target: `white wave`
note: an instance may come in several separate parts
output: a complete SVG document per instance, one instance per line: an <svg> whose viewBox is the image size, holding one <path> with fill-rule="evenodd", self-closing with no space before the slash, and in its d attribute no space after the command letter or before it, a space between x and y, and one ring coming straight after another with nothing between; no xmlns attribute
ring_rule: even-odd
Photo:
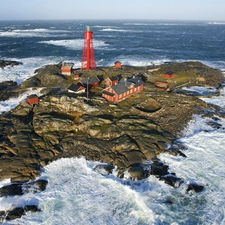
<svg viewBox="0 0 225 225"><path fill-rule="evenodd" d="M223 96L214 96L210 98L201 98L202 100L209 104L211 104L219 106L223 108L225 108L225 97Z"/></svg>
<svg viewBox="0 0 225 225"><path fill-rule="evenodd" d="M225 25L225 22L208 22L208 24L215 25Z"/></svg>
<svg viewBox="0 0 225 225"><path fill-rule="evenodd" d="M152 211L148 208L144 202L144 197L140 196L137 192L133 190L128 186L121 184L119 179L115 178L105 177L97 173L92 169L94 164L83 159L73 158L75 159L63 159L56 161L45 167L45 171L42 175L41 178L47 179L49 183L46 190L36 195L28 194L24 196L1 198L0 205L0 209L8 209L14 205L22 205L27 202L36 201L42 211L38 213L30 213L26 216L13 221L16 223L23 224L47 224L45 225L62 224L68 225L75 224L94 224L103 225L107 224L111 225L152 224L154 217Z"/></svg>
<svg viewBox="0 0 225 225"><path fill-rule="evenodd" d="M152 25L154 24L146 23L125 23L122 25L131 25L140 26L144 25L145 26Z"/></svg>
<svg viewBox="0 0 225 225"><path fill-rule="evenodd" d="M103 28L119 28L117 26L113 26L103 25L96 25L92 27Z"/></svg>
<svg viewBox="0 0 225 225"><path fill-rule="evenodd" d="M23 224L82 224L110 224L114 225L127 224L137 224L141 225L154 224L222 224L225 212L222 210L225 199L225 188L224 165L225 155L223 148L225 143L224 134L224 129L214 130L207 124L212 119L198 116L188 125L188 131L184 137L179 140L188 148L185 152L188 158L169 156L165 154L160 154L160 159L168 164L171 172L176 172L177 176L183 178L186 182L179 188L174 189L163 182L152 176L147 179L140 181L121 180L113 175L104 176L97 173L92 169L98 163L86 161L84 158L65 159L61 159L47 166L40 177L49 181L47 188L44 192L37 194L28 194L24 196L3 198L0 199L0 210L9 209L13 204L22 205L28 202L37 202L42 211L39 213L30 213L26 216L13 222ZM205 190L201 193L186 193L187 185L191 182L196 182L205 186ZM222 119L218 122L225 128L225 120ZM167 200L173 204L166 204Z"/></svg>
<svg viewBox="0 0 225 225"><path fill-rule="evenodd" d="M225 156L224 149L225 141L224 137L225 131L225 119L218 118L216 122L220 124L221 128L216 130L209 124L215 120L195 115L184 132L184 137L179 140L188 148L185 152L187 158L178 157L161 154L159 158L170 166L170 172L175 172L177 176L182 178L186 181L181 187L176 189L172 188L163 182L152 176L147 179L135 182L127 180L122 180L113 175L103 176L92 170L98 162L88 162L83 158L65 159L61 159L47 166L41 176L41 178L49 180L49 184L47 188L44 192L37 194L27 194L23 196L16 197L0 198L0 210L8 209L16 205L21 206L28 203L38 204L42 211L37 213L28 213L28 215L14 221L17 224L66 224L110 224L114 225L127 224L138 224L142 225L153 224L200 224L204 225L211 224L223 224L223 220L225 213L223 209L223 205L225 201L225 187L224 166ZM205 190L201 193L194 193L190 194L186 193L187 185L191 182L196 182L205 186ZM0 186L7 184L8 180L0 183ZM174 202L172 205L164 203L168 201Z"/></svg>
<svg viewBox="0 0 225 225"><path fill-rule="evenodd" d="M191 92L196 93L199 95L208 95L217 93L217 89L215 88L206 87L200 86L192 86L190 87L184 87L181 89L187 91Z"/></svg>
<svg viewBox="0 0 225 225"><path fill-rule="evenodd" d="M222 61L212 61L198 60L194 60L196 61L200 61L204 64L210 67L212 67L218 69L222 71L225 70L225 61L220 60Z"/></svg>
<svg viewBox="0 0 225 225"><path fill-rule="evenodd" d="M172 60L166 58L162 59L151 59L139 57L130 56L126 55L120 55L119 57L115 59L110 61L111 62L106 63L106 66L110 66L114 65L114 62L118 60L124 65L133 66L139 66L143 67L144 66L159 65Z"/></svg>
<svg viewBox="0 0 225 225"><path fill-rule="evenodd" d="M23 29L12 30L15 32L27 33L28 31L28 33L32 32L36 32L40 33L41 32L46 32L44 33L51 31L48 29L41 28L37 28L35 29L31 29L21 30Z"/></svg>
<svg viewBox="0 0 225 225"><path fill-rule="evenodd" d="M184 213L191 210L192 211L191 207L196 207L195 211L197 210L199 214L197 217L201 218L199 223L191 223L194 224L223 224L224 220L225 212L222 208L225 201L225 181L224 170L225 154L224 150L225 140L224 136L225 132L225 120L220 118L218 122L222 127L216 130L209 126L208 123L213 120L209 118L202 118L198 116L191 121L187 130L186 136L179 140L188 148L184 152L187 156L187 158L178 157L161 154L160 159L168 164L171 172L176 172L177 176L183 178L188 183L195 182L204 186L205 190L201 195L195 193L188 205L188 195L183 199L186 203ZM195 205L195 200L198 200L197 205Z"/></svg>
<svg viewBox="0 0 225 225"><path fill-rule="evenodd" d="M178 26L187 25L191 23L182 23L166 22L155 22L145 23L141 22L139 23L135 22L133 23L123 23L123 25L127 25L130 26L128 25L141 26Z"/></svg>
<svg viewBox="0 0 225 225"><path fill-rule="evenodd" d="M52 45L65 47L69 49L78 50L82 49L84 45L84 40L82 39L77 39L73 40L58 40L42 41L38 43L43 43ZM105 41L94 40L93 41L94 48L99 48L104 47L109 45L104 42Z"/></svg>
<svg viewBox="0 0 225 225"><path fill-rule="evenodd" d="M17 97L19 98L11 98L5 101L0 101L0 114L4 112L7 112L16 107L19 103L19 102L24 101L27 97L28 96L32 94L35 94L40 97L41 95L41 90L44 88L29 88L27 91L22 94Z"/></svg>
<svg viewBox="0 0 225 225"><path fill-rule="evenodd" d="M224 86L220 89L220 93L219 95L206 98L207 97L203 97L200 99L204 101L208 104L211 104L219 106L222 108L225 108L225 88Z"/></svg>
<svg viewBox="0 0 225 225"><path fill-rule="evenodd" d="M225 108L225 97L223 96L214 96L210 98L200 98L208 104L216 105L222 107L220 108Z"/></svg>
<svg viewBox="0 0 225 225"><path fill-rule="evenodd" d="M34 73L35 69L39 68L45 65L54 64L56 64L62 61L73 61L74 63L74 68L79 68L81 64L81 61L74 61L74 58L58 57L33 57L31 58L18 59L16 58L4 59L7 60L13 60L22 62L22 65L15 66L11 67L11 66L6 67L3 69L0 68L0 82L6 81L10 80L15 81L19 84L30 77L34 75Z"/></svg>
<svg viewBox="0 0 225 225"><path fill-rule="evenodd" d="M187 137L190 137L203 131L209 132L214 130L214 128L207 124L212 120L209 118L202 118L202 116L198 115L194 115L192 121L191 120L187 128L184 130L183 135Z"/></svg>
<svg viewBox="0 0 225 225"><path fill-rule="evenodd" d="M44 36L46 37L50 37L55 36L53 37L60 36L59 34L53 34L56 33L66 33L69 31L63 30L58 30L48 29L41 28L37 29L19 29L4 31L5 32L0 32L0 37L40 37Z"/></svg>
<svg viewBox="0 0 225 225"><path fill-rule="evenodd" d="M118 29L108 28L104 28L106 29L102 29L101 31L112 32L132 32L130 30Z"/></svg>

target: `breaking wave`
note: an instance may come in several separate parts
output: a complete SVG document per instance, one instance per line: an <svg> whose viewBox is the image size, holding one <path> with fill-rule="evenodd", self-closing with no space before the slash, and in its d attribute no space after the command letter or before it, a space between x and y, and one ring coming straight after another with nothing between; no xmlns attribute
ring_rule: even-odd
<svg viewBox="0 0 225 225"><path fill-rule="evenodd" d="M46 29L41 28L39 29L25 29L27 30L19 29L5 31L1 31L0 33L0 37L44 37L42 36L49 37L54 37L61 36L68 32L69 31L64 30L60 30ZM62 34L59 34L60 33Z"/></svg>
<svg viewBox="0 0 225 225"><path fill-rule="evenodd" d="M74 40L56 40L42 41L38 42L40 43L52 45L64 47L69 49L78 50L82 49L84 45L84 40L82 39L74 39L76 40L72 39ZM109 45L104 42L105 41L94 40L93 41L94 48L99 48L108 46Z"/></svg>

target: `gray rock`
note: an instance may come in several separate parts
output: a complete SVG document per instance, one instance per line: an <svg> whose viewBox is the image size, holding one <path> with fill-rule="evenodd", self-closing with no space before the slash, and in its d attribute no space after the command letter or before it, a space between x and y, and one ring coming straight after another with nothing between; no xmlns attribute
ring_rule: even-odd
<svg viewBox="0 0 225 225"><path fill-rule="evenodd" d="M150 175L150 167L147 166L143 164L139 163L135 164L131 165L131 166L128 171L131 177L136 180L136 179L138 180L146 178Z"/></svg>

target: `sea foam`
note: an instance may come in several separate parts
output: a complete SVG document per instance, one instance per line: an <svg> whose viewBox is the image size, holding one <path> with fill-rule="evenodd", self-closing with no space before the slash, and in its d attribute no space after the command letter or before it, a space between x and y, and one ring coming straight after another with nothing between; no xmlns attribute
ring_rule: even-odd
<svg viewBox="0 0 225 225"><path fill-rule="evenodd" d="M61 36L70 31L63 30L59 30L47 29L41 28L39 29L18 29L3 31L0 32L0 37L35 37L56 37Z"/></svg>
<svg viewBox="0 0 225 225"><path fill-rule="evenodd" d="M28 202L36 201L43 212L33 213L14 221L15 223L24 224L47 224L45 225L62 224L62 214L63 216L63 224L67 225L76 224L97 224L102 225L109 224L113 225L120 224L128 225L133 224L138 224L142 225L152 224L154 217L152 211L148 208L144 202L144 198L140 196L137 192L133 190L128 186L122 184L116 178L112 179L101 175L95 172L93 169L94 164L85 160L84 158L76 158L72 159L62 159L54 162L47 166L42 174L41 178L47 179L50 182L45 191L38 194L29 194L17 198L17 204L23 205L27 199ZM7 199L9 208L10 206L10 200L13 203L14 198L9 197Z"/></svg>
<svg viewBox="0 0 225 225"><path fill-rule="evenodd" d="M84 40L82 39L76 39L70 40L64 39L66 40L56 40L42 41L38 42L41 43L48 44L52 45L64 47L69 48L67 49L78 50L83 49L84 44ZM109 45L104 42L105 41L94 40L93 41L94 48L99 48L104 47Z"/></svg>

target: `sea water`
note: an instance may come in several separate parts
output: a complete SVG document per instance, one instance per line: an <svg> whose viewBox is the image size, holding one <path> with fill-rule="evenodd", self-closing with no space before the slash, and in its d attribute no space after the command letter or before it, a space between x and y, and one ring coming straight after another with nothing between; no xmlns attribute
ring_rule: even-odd
<svg viewBox="0 0 225 225"><path fill-rule="evenodd" d="M170 172L175 172L177 176L184 179L184 183L178 188L173 188L153 176L140 181L134 181L116 178L116 171L111 175L103 175L93 170L97 162L88 161L83 158L61 159L54 162L44 168L40 177L49 181L46 191L36 194L28 193L23 196L7 197L0 198L0 210L4 210L30 203L39 205L41 212L33 213L28 213L20 219L3 223L7 224L83 224L142 225L149 224L162 225L188 225L196 224L210 225L225 224L225 211L224 207L225 199L225 181L224 177L225 159L225 119L215 116L219 125L217 128L211 126L212 119L201 115L194 115L179 141L186 146L186 158L164 154L159 155L160 159L169 165ZM225 47L225 23L212 21L91 21L0 21L0 59L21 61L22 65L0 69L0 82L7 80L13 80L19 83L33 75L36 69L47 64L52 64L64 61L73 62L76 69L80 67L83 42L83 34L86 25L90 25L94 33L94 43L97 66L112 66L115 61L120 60L123 64L138 66L157 65L167 62L200 61L221 71L225 71L224 51ZM4 102L0 102L0 113L12 109L29 94L34 93L40 94L40 89L31 89L17 99L10 99ZM204 97L200 98L207 103L219 106L223 112L225 105L225 89L221 88L221 94L210 98ZM187 185L193 181L205 187L204 191L199 193L190 192L186 193ZM192 87L187 91L214 94L213 90L199 87ZM0 186L9 184L9 180L0 181Z"/></svg>

